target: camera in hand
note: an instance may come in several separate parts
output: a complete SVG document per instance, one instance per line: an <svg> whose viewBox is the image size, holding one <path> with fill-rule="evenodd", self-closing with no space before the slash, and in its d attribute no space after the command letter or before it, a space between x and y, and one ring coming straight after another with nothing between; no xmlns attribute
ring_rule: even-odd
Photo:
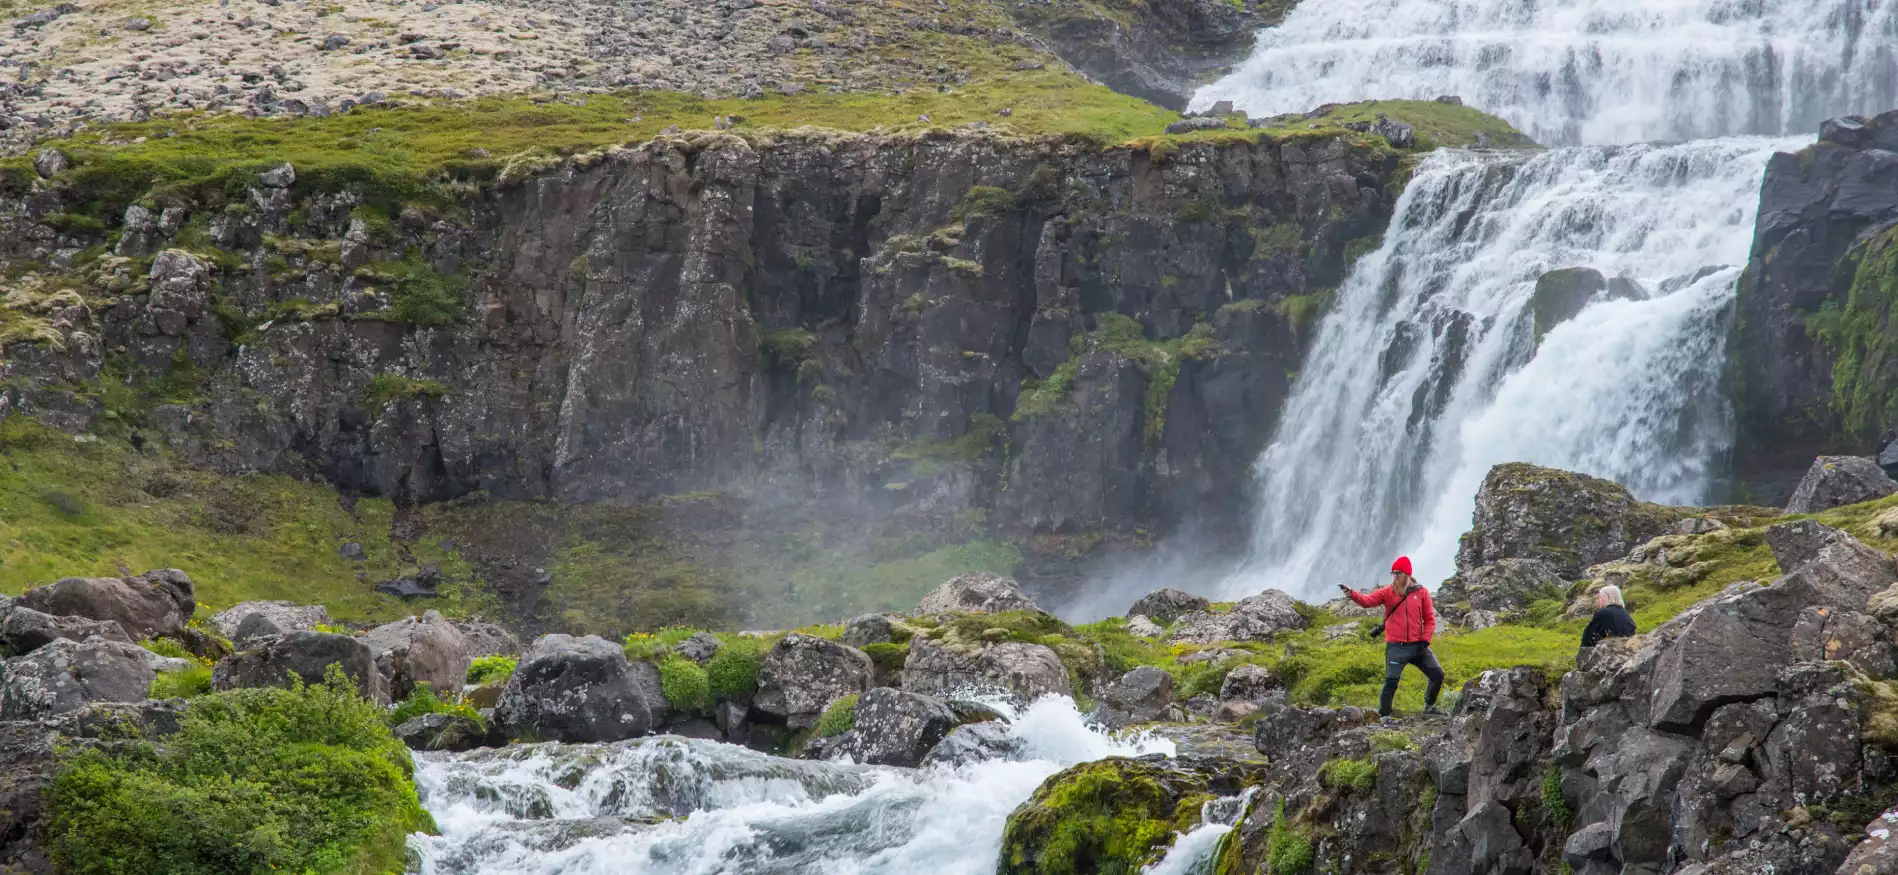
<svg viewBox="0 0 1898 875"><path fill-rule="evenodd" d="M1376 638L1384 634L1386 623L1379 623L1369 629L1367 633L1367 637Z"/></svg>

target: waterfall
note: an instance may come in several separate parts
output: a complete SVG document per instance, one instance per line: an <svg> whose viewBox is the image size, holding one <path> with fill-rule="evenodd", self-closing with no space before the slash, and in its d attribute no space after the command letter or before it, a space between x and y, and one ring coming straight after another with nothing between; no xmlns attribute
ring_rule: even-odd
<svg viewBox="0 0 1898 875"><path fill-rule="evenodd" d="M1316 0L1298 5L1280 26L1261 32L1252 57L1231 74L1195 94L1194 109L1227 99L1256 115L1301 112L1328 102L1452 95L1509 120L1543 144L1605 144L1749 134L1808 133L1831 114L1889 109L1898 95L1898 0L1426 0Z"/></svg>
<svg viewBox="0 0 1898 875"><path fill-rule="evenodd" d="M1067 698L1047 697L1018 712L996 702L1020 751L1014 759L914 770L780 759L730 744L663 736L604 745L520 745L459 755L417 754L417 784L424 804L436 819L442 835L413 837L421 875L704 875L741 872L751 875L906 875L923 871L945 875L993 875L1006 818L1045 779L1067 766L1106 757L1175 752L1173 742L1142 735L1112 736L1090 729Z"/></svg>

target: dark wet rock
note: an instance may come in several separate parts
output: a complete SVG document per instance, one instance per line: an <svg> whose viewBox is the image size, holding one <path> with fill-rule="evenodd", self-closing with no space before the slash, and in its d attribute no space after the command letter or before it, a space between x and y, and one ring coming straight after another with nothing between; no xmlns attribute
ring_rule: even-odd
<svg viewBox="0 0 1898 875"><path fill-rule="evenodd" d="M873 675L873 663L869 656L856 648L812 636L794 633L784 637L765 655L760 669L757 695L753 702L753 709L781 720L794 729L809 728L832 702L845 696L862 693L870 689Z"/></svg>
<svg viewBox="0 0 1898 875"><path fill-rule="evenodd" d="M374 701L388 702L388 694L373 653L364 642L346 635L309 631L291 631L275 637L253 641L249 649L241 650L218 662L213 668L213 687L222 690L257 687L289 687L298 680L306 684L323 683L330 665L337 665L362 695Z"/></svg>
<svg viewBox="0 0 1898 875"><path fill-rule="evenodd" d="M405 745L414 750L462 752L486 746L488 731L479 721L461 715L442 713L431 713L418 716L395 727L393 732Z"/></svg>
<svg viewBox="0 0 1898 875"><path fill-rule="evenodd" d="M440 574L432 569L425 569L417 574L407 575L377 583L374 588L377 592L401 598L429 598L440 597L437 589Z"/></svg>
<svg viewBox="0 0 1898 875"><path fill-rule="evenodd" d="M1019 584L1011 578L983 572L976 572L952 579L933 591L922 600L919 611L924 614L940 614L954 612L992 613L1016 610L1038 610L1037 606L1022 590Z"/></svg>
<svg viewBox="0 0 1898 875"><path fill-rule="evenodd" d="M1575 317L1599 294L1608 290L1608 281L1599 271L1585 266L1548 271L1539 278L1531 302L1534 336L1538 342L1545 334L1556 326Z"/></svg>
<svg viewBox="0 0 1898 875"><path fill-rule="evenodd" d="M508 738L576 743L616 741L647 734L652 725L651 709L621 648L596 636L546 635L537 640L519 664L495 708L493 720L498 734Z"/></svg>
<svg viewBox="0 0 1898 875"><path fill-rule="evenodd" d="M1492 468L1478 494L1472 530L1462 536L1456 562L1459 577L1506 558L1538 559L1563 578L1580 578L1588 567L1622 557L1636 546L1667 531L1683 515L1680 511L1640 502L1616 483L1584 475L1520 463L1508 463Z"/></svg>
<svg viewBox="0 0 1898 875"><path fill-rule="evenodd" d="M1155 623L1163 625L1171 623L1186 613L1206 610L1210 604L1207 599L1175 589L1168 588L1151 592L1134 603L1127 613L1126 617L1144 616Z"/></svg>
<svg viewBox="0 0 1898 875"><path fill-rule="evenodd" d="M1254 746L1258 752L1276 760L1302 748L1321 742L1331 734L1363 723L1363 714L1355 709L1342 709L1287 707L1271 711L1256 723L1254 729Z"/></svg>
<svg viewBox="0 0 1898 875"><path fill-rule="evenodd" d="M1012 759L1022 751L1023 745L1020 739L1009 732L1007 725L998 721L989 721L962 725L950 731L924 758L922 765L962 766L984 761Z"/></svg>
<svg viewBox="0 0 1898 875"><path fill-rule="evenodd" d="M137 702L145 699L155 674L143 649L128 643L95 638L82 642L59 638L27 654L5 661L4 678L0 678L0 720L32 720L73 711L91 702Z"/></svg>
<svg viewBox="0 0 1898 875"><path fill-rule="evenodd" d="M472 660L461 632L437 612L428 610L421 618L410 617L378 627L364 634L360 640L372 651L390 698L399 702L423 685L445 695L458 691L464 682Z"/></svg>
<svg viewBox="0 0 1898 875"><path fill-rule="evenodd" d="M1787 514L1812 514L1835 508L1878 499L1898 492L1898 484L1879 465L1875 459L1855 456L1821 456L1815 460L1797 486L1785 509Z"/></svg>
<svg viewBox="0 0 1898 875"><path fill-rule="evenodd" d="M159 637L177 637L195 609L194 588L188 576L174 570L160 570L135 577L121 578L66 578L51 584L29 590L19 598L19 604L46 614L116 622L127 635L138 640Z"/></svg>
<svg viewBox="0 0 1898 875"><path fill-rule="evenodd" d="M8 652L17 655L29 653L56 640L65 639L80 641L96 636L129 644L134 643L115 622L49 615L20 605L7 610L0 622L0 644L4 644Z"/></svg>
<svg viewBox="0 0 1898 875"><path fill-rule="evenodd" d="M1268 640L1279 632L1304 629L1308 622L1296 609L1296 601L1280 590L1267 590L1260 594L1241 600L1229 612L1200 611L1183 614L1174 625L1168 639L1175 642L1204 644L1225 641L1249 641Z"/></svg>
<svg viewBox="0 0 1898 875"><path fill-rule="evenodd" d="M827 750L827 757L847 756L861 764L916 767L945 739L957 721L947 704L935 698L885 687L873 689L859 697L856 707L855 727L833 740Z"/></svg>
<svg viewBox="0 0 1898 875"><path fill-rule="evenodd" d="M1164 670L1150 666L1142 666L1126 673L1106 688L1099 713L1102 722L1112 727L1122 727L1136 723L1152 722L1163 718L1172 706L1174 685L1172 676Z"/></svg>

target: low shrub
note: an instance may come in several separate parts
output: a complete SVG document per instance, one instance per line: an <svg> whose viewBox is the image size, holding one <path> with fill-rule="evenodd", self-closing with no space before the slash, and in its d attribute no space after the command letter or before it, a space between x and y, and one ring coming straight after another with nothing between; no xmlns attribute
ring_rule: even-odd
<svg viewBox="0 0 1898 875"><path fill-rule="evenodd" d="M1377 778L1377 767L1373 761L1341 758L1328 761L1320 767L1319 778L1321 786L1332 789L1344 789L1367 792L1375 786Z"/></svg>
<svg viewBox="0 0 1898 875"><path fill-rule="evenodd" d="M223 692L197 698L186 713L181 731L160 746L140 741L83 751L67 758L46 793L46 845L59 871L68 875L117 875L164 872L170 875L226 875L230 873L293 872L305 875L357 875L402 871L407 833L435 829L416 796L409 753L389 732L377 707L361 698L337 669L321 685L288 689L259 688Z"/></svg>
<svg viewBox="0 0 1898 875"><path fill-rule="evenodd" d="M493 655L476 658L472 662L466 676L466 681L471 684L481 684L509 679L515 670L519 661L514 657Z"/></svg>
<svg viewBox="0 0 1898 875"><path fill-rule="evenodd" d="M815 725L813 732L816 737L823 738L837 736L854 729L858 695L848 695L833 702L826 708Z"/></svg>
<svg viewBox="0 0 1898 875"><path fill-rule="evenodd" d="M153 699L190 698L210 693L212 689L212 670L209 665L197 664L183 671L159 673L152 682L148 695Z"/></svg>
<svg viewBox="0 0 1898 875"><path fill-rule="evenodd" d="M756 693L763 654L762 644L756 639L748 636L730 636L725 638L721 647L704 667L708 680L710 697L738 701L748 701Z"/></svg>
<svg viewBox="0 0 1898 875"><path fill-rule="evenodd" d="M676 710L697 713L709 712L713 703L709 677L706 669L689 659L677 656L669 656L660 660L657 664L661 680L661 690L668 703Z"/></svg>
<svg viewBox="0 0 1898 875"><path fill-rule="evenodd" d="M1271 875L1304 875L1312 870L1315 859L1315 850L1310 837L1289 825L1282 800L1273 824L1268 833L1267 870Z"/></svg>

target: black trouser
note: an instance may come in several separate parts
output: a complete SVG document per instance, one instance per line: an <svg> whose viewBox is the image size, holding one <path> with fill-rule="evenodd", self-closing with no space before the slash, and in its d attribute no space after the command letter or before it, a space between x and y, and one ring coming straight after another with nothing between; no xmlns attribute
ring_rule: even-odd
<svg viewBox="0 0 1898 875"><path fill-rule="evenodd" d="M1386 643L1386 675L1380 696L1379 716L1389 716L1392 711L1392 702L1405 666L1416 665L1428 679L1425 697L1425 708L1435 707L1444 679L1444 673L1427 642L1411 643Z"/></svg>

